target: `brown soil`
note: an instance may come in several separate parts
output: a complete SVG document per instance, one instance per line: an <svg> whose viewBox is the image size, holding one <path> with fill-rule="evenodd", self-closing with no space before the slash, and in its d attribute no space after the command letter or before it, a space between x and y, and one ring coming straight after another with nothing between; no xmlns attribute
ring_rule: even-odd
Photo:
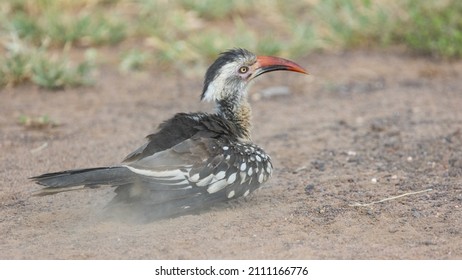
<svg viewBox="0 0 462 280"><path fill-rule="evenodd" d="M144 142L143 137L154 130L161 121L180 111L210 110L210 106L198 103L202 80L158 72L123 74L109 67L100 71L97 86L52 92L29 85L3 90L0 94L0 258L7 259L337 259L462 259L462 62L437 62L400 53L371 53L362 51L338 54L314 55L298 61L313 73L309 77L292 73L272 73L258 79L251 90L254 119L253 139L271 155L275 166L274 176L266 186L247 198L228 203L203 213L143 224L104 218L104 206L114 195L111 188L64 193L46 197L34 197L30 194L40 188L26 179L31 176L58 170L114 164ZM38 116L47 114L58 126L33 127L18 123L19 115ZM278 94L257 94L274 86L287 86L291 92ZM387 198L394 198L366 206L351 206L357 203L369 203Z"/></svg>

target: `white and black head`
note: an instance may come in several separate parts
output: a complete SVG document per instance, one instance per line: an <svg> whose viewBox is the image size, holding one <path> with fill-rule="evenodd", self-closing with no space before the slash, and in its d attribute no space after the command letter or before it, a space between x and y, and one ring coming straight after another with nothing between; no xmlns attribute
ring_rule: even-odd
<svg viewBox="0 0 462 280"><path fill-rule="evenodd" d="M228 100L231 101L239 101L246 93L247 86L253 79L264 73L281 70L292 71L307 74L307 71L300 66L293 62L282 58L267 56L258 56L244 49L236 48L238 49L232 49L222 53L218 58L208 69L205 76L204 87L201 99L205 101L212 101L219 102Z"/></svg>

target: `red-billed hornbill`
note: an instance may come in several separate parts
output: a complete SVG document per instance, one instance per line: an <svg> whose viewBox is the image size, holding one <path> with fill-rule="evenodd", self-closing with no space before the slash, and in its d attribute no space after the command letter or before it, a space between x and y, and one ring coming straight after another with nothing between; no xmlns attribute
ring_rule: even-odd
<svg viewBox="0 0 462 280"><path fill-rule="evenodd" d="M179 113L160 125L157 132L147 136L148 142L127 156L121 165L113 166L71 170L45 174L30 178L37 183L46 186L37 195L46 195L75 189L79 186L94 187L101 185L113 185L117 194L111 203L122 203L142 210L148 219L154 219L175 216L207 208L218 202L247 195L260 187L271 175L273 169L270 158L263 150L251 142L250 131L251 110L247 98L247 89L250 81L264 73L280 70L294 71L307 74L306 70L292 61L270 56L257 56L245 49L232 49L221 54L206 72L203 90L201 97L202 101L214 101L216 105L216 113Z"/></svg>

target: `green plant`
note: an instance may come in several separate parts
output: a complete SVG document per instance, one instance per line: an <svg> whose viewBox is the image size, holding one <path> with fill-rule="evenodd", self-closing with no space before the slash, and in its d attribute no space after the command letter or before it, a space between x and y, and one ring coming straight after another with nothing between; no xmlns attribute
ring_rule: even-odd
<svg viewBox="0 0 462 280"><path fill-rule="evenodd" d="M33 116L24 115L20 115L19 120L19 124L27 128L36 129L43 129L50 128L58 126L58 124L54 121L47 115Z"/></svg>
<svg viewBox="0 0 462 280"><path fill-rule="evenodd" d="M135 48L130 50L124 54L123 53L122 58L119 66L120 70L125 71L129 71L145 69L152 59L152 57L150 53L140 50Z"/></svg>
<svg viewBox="0 0 462 280"><path fill-rule="evenodd" d="M87 85L92 83L91 74L95 66L95 58L96 54L91 50L87 52L84 61L79 63L75 67L65 56L59 55L51 56L45 46L38 48L31 47L17 37L13 37L8 43L5 43L6 50L6 54L0 61L0 85L5 86L12 86L27 81L31 81L42 87L53 89L62 88L68 86L74 86Z"/></svg>
<svg viewBox="0 0 462 280"><path fill-rule="evenodd" d="M82 63L72 63L68 57L78 56L89 47L98 48L123 42L122 48L132 50L120 56L119 68L126 71L150 67L150 62L166 69L175 69L181 72L203 69L219 52L232 47L244 47L263 54L294 57L306 55L314 50L335 50L353 48L386 47L390 45L405 45L413 53L448 58L461 58L462 52L462 1L455 0L435 1L405 0L396 1L382 0L333 0L311 1L259 0L252 1L238 0L231 1L193 0L159 1L155 0L69 0L63 1L41 0L12 0L0 2L0 44L6 45L4 53L0 58L0 86L10 86L30 81L48 88L59 88L91 83L91 73L95 65L87 59ZM9 46L11 35L21 44L27 45L27 50ZM72 56L67 52L72 48Z"/></svg>
<svg viewBox="0 0 462 280"><path fill-rule="evenodd" d="M75 66L66 58L62 57L51 59L43 55L38 55L34 60L32 67L32 73L31 80L39 86L50 89L61 89L67 86L74 86L88 85L93 83L91 76L91 72L94 67L94 63L88 58Z"/></svg>
<svg viewBox="0 0 462 280"><path fill-rule="evenodd" d="M43 31L39 25L36 19L27 15L27 14L21 11L11 15L10 19L8 23L4 23L5 29L15 34L20 38L32 41L35 40L35 41L39 38Z"/></svg>
<svg viewBox="0 0 462 280"><path fill-rule="evenodd" d="M180 5L186 9L195 11L199 16L204 18L213 20L218 19L222 19L229 16L240 12L251 6L248 1L240 1L236 0L232 1L203 0L202 0L180 0Z"/></svg>
<svg viewBox="0 0 462 280"><path fill-rule="evenodd" d="M30 75L30 56L25 53L9 53L4 59L0 61L1 67L0 74L2 81L0 84L5 85L11 85L9 86L15 85L27 80Z"/></svg>
<svg viewBox="0 0 462 280"><path fill-rule="evenodd" d="M432 4L434 5L423 4L418 1L413 0L409 2L410 16L405 33L401 35L404 39L405 43L413 50L419 53L445 57L447 58L454 57L462 57L462 3L459 1L451 1L447 2L442 5Z"/></svg>
<svg viewBox="0 0 462 280"><path fill-rule="evenodd" d="M326 48L330 45L337 45L344 48L351 48L365 46L381 46L389 42L391 34L399 26L396 24L397 19L390 7L384 3L386 2L365 0L348 0L344 1L336 0L326 0L319 4L315 8L316 22L324 24L325 28L318 30L323 30L323 34L319 34L322 40L326 41Z"/></svg>
<svg viewBox="0 0 462 280"><path fill-rule="evenodd" d="M2 22L3 27L8 31L17 35L18 37L36 45L42 44L44 40L49 40L49 45L60 46L67 44L91 45L92 46L117 43L123 40L126 36L126 27L124 21L116 14L108 13L104 13L98 9L95 11L90 10L83 12L79 12L62 10L59 5L59 1L38 1L34 4L30 3L14 8L9 6L10 14L3 15L9 19Z"/></svg>

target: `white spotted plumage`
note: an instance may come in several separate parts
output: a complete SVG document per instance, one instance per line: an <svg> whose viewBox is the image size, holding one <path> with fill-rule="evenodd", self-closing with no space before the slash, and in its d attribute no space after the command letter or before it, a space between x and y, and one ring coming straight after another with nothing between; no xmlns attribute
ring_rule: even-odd
<svg viewBox="0 0 462 280"><path fill-rule="evenodd" d="M235 192L236 191L232 190L228 193L227 198L229 199L233 198L235 194Z"/></svg>
<svg viewBox="0 0 462 280"><path fill-rule="evenodd" d="M217 181L209 185L208 184L207 191L208 193L212 194L217 192L221 190L228 185L227 181L223 179L218 181Z"/></svg>
<svg viewBox="0 0 462 280"><path fill-rule="evenodd" d="M231 174L230 174L227 179L227 183L229 184L233 184L236 180L237 174L236 172Z"/></svg>

